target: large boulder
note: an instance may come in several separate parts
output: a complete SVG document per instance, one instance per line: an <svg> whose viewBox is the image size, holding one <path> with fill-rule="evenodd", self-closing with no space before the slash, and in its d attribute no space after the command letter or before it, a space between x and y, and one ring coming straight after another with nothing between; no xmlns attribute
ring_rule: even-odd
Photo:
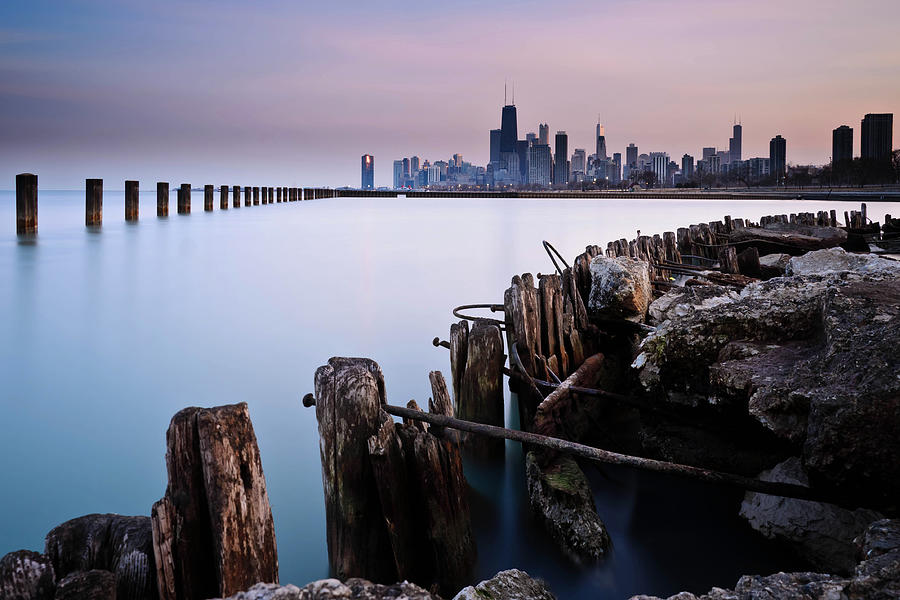
<svg viewBox="0 0 900 600"><path fill-rule="evenodd" d="M97 569L93 570L75 572L65 577L58 584L54 600L117 600L118 596L116 592L117 586L116 578L114 574L106 570Z"/></svg>
<svg viewBox="0 0 900 600"><path fill-rule="evenodd" d="M6 555L0 558L0 597L4 600L53 600L55 592L55 578L52 565L44 555L28 550L20 550Z"/></svg>
<svg viewBox="0 0 900 600"><path fill-rule="evenodd" d="M718 285L700 285L698 286L688 286L675 288L652 302L649 307L649 319L652 324L657 325L667 320L686 316L693 312L710 308L738 300L740 296L737 291L732 288Z"/></svg>
<svg viewBox="0 0 900 600"><path fill-rule="evenodd" d="M575 564L593 564L603 559L609 550L610 541L605 526L597 514L593 496L586 478L576 461L569 457L558 455L545 465L540 465L536 453L532 451L526 455L526 475L530 504L535 515L544 523L545 527L559 547Z"/></svg>
<svg viewBox="0 0 900 600"><path fill-rule="evenodd" d="M624 318L642 321L646 315L652 296L648 263L625 256L611 258L597 255L590 263L591 285L588 306L589 311L593 314L609 318Z"/></svg>
<svg viewBox="0 0 900 600"><path fill-rule="evenodd" d="M881 271L855 271L777 278L747 286L736 300L669 318L644 340L633 366L646 390L664 401L721 412L734 418L750 417L800 454L813 487L829 487L854 502L889 512L900 508L900 461L896 461L900 423L900 383L896 342L900 324L900 278Z"/></svg>
<svg viewBox="0 0 900 600"><path fill-rule="evenodd" d="M497 573L493 578L481 582L475 586L469 586L460 591L452 600L556 600L554 596L543 582L530 577L526 572L516 569L512 569Z"/></svg>
<svg viewBox="0 0 900 600"><path fill-rule="evenodd" d="M768 538L784 541L815 568L831 573L850 574L857 562L857 548L854 541L871 523L883 517L878 512L864 509L849 510L830 504L795 499L752 492L748 492L742 503L740 513L754 529ZM808 486L808 478L798 457L792 457L773 468L760 474L759 479Z"/></svg>
<svg viewBox="0 0 900 600"><path fill-rule="evenodd" d="M806 253L790 259L785 270L786 275L800 275L827 274L847 271L892 277L900 277L900 262L883 258L876 255L866 254L849 253L839 247Z"/></svg>

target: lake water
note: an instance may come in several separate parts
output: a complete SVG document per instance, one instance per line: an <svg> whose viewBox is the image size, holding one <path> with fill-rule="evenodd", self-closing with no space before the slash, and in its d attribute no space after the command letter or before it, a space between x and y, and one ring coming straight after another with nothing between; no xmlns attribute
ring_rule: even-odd
<svg viewBox="0 0 900 600"><path fill-rule="evenodd" d="M500 301L513 273L553 271L540 240L549 240L570 260L588 244L634 236L636 228L651 234L702 221L827 209L856 210L859 204L788 201L369 199L334 199L203 212L202 191L192 194L192 215L176 215L173 192L168 219L155 217L155 190L141 194L141 222L125 224L123 191L105 192L103 228L92 232L84 227L84 192L39 192L39 237L21 241L15 234L15 194L0 191L0 473L0 555L21 548L43 550L43 535L62 521L95 511L145 515L165 491L165 432L172 415L183 407L248 402L260 448L276 525L282 582L302 584L328 575L317 427L313 410L301 408L300 397L313 390L313 371L334 355L371 357L382 365L391 404L427 403L429 370L442 370L449 381L448 350L431 346L433 336L447 338L454 305ZM595 486L598 510L611 532L615 550L603 566L582 571L570 567L532 522L526 498L520 447L509 443L505 465L467 464L479 551L478 580L514 566L547 580L560 598L621 598L637 593L671 594L684 589L702 593L714 585L732 587L741 573L767 573L796 566L758 538L735 516L739 497L703 485L621 469L587 470ZM868 213L878 220L892 205L869 202Z"/></svg>

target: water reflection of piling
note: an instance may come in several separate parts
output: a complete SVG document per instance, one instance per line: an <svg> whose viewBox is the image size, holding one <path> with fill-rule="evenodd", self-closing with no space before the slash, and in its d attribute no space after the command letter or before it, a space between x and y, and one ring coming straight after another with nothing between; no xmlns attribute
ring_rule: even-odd
<svg viewBox="0 0 900 600"><path fill-rule="evenodd" d="M169 182L157 182L157 217L164 217L169 215Z"/></svg>
<svg viewBox="0 0 900 600"><path fill-rule="evenodd" d="M125 221L137 221L139 218L139 182L135 180L125 180Z"/></svg>
<svg viewBox="0 0 900 600"><path fill-rule="evenodd" d="M177 206L177 210L178 214L191 214L191 187L189 183L185 183L180 186L178 195Z"/></svg>
<svg viewBox="0 0 900 600"><path fill-rule="evenodd" d="M85 223L87 227L96 226L100 226L102 222L103 179L86 179L86 216Z"/></svg>
<svg viewBox="0 0 900 600"><path fill-rule="evenodd" d="M37 232L37 201L38 179L37 175L27 173L16 175L16 218L17 234L32 234Z"/></svg>

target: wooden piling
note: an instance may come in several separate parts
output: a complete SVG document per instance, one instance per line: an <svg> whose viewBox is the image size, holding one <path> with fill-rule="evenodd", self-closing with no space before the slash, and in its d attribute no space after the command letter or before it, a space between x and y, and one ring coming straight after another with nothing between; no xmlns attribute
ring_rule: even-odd
<svg viewBox="0 0 900 600"><path fill-rule="evenodd" d="M164 217L169 215L169 197L170 195L168 182L157 182L157 217Z"/></svg>
<svg viewBox="0 0 900 600"><path fill-rule="evenodd" d="M233 208L240 208L241 205L240 200L240 194L241 190L240 186L236 185L232 187L232 204Z"/></svg>
<svg viewBox="0 0 900 600"><path fill-rule="evenodd" d="M177 204L177 210L178 214L191 214L191 186L189 183L185 183L180 186Z"/></svg>
<svg viewBox="0 0 900 600"><path fill-rule="evenodd" d="M86 226L90 227L102 225L103 179L86 179Z"/></svg>
<svg viewBox="0 0 900 600"><path fill-rule="evenodd" d="M738 264L737 256L735 248L732 246L727 246L719 251L718 258L722 272L733 274L738 274L740 271Z"/></svg>
<svg viewBox="0 0 900 600"><path fill-rule="evenodd" d="M260 205L260 188L256 186L254 186L252 190L253 194L253 205Z"/></svg>
<svg viewBox="0 0 900 600"><path fill-rule="evenodd" d="M276 203L281 203L282 201L282 188L278 186L276 194Z"/></svg>
<svg viewBox="0 0 900 600"><path fill-rule="evenodd" d="M268 196L269 204L273 204L275 202L274 197L274 188L269 186L268 191Z"/></svg>
<svg viewBox="0 0 900 600"><path fill-rule="evenodd" d="M125 221L137 221L139 218L139 182L134 180L125 180Z"/></svg>
<svg viewBox="0 0 900 600"><path fill-rule="evenodd" d="M252 188L248 186L244 186L244 206L247 207L252 205Z"/></svg>
<svg viewBox="0 0 900 600"><path fill-rule="evenodd" d="M37 175L27 173L16 175L16 228L17 234L33 234L37 232L38 216L37 195L38 197L38 179Z"/></svg>
<svg viewBox="0 0 900 600"><path fill-rule="evenodd" d="M268 188L266 187L262 187L261 190L261 204L265 205L269 203L268 198Z"/></svg>
<svg viewBox="0 0 900 600"><path fill-rule="evenodd" d="M228 210L228 204L229 186L225 185L220 185L220 210Z"/></svg>
<svg viewBox="0 0 900 600"><path fill-rule="evenodd" d="M204 211L213 211L214 193L214 185L208 184L204 186Z"/></svg>

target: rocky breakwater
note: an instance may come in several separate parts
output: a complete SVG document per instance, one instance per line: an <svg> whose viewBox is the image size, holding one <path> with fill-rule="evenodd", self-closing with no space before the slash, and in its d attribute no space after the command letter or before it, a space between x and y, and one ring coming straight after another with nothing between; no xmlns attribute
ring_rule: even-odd
<svg viewBox="0 0 900 600"><path fill-rule="evenodd" d="M900 512L900 440L900 355L896 346L900 329L900 263L871 255L850 254L837 247L795 256L786 262L784 275L738 288L712 285L679 288L666 294L649 306L650 320L657 328L643 340L632 368L645 394L661 406L677 412L687 426L664 419L645 418L638 432L644 453L666 460L757 475L762 479L809 486L825 503L747 493L740 511L754 529L789 546L817 569L850 576L858 564L854 542L874 520Z"/></svg>

